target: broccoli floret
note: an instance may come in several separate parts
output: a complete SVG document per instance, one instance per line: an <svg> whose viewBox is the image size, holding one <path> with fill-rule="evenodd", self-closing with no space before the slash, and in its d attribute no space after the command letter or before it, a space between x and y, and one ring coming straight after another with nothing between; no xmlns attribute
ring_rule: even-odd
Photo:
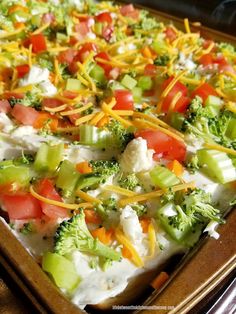
<svg viewBox="0 0 236 314"><path fill-rule="evenodd" d="M123 127L121 123L115 120L112 120L107 126L108 129L111 133L114 141L114 145L119 148L119 149L124 150L128 143L134 138L134 134L128 130Z"/></svg>
<svg viewBox="0 0 236 314"><path fill-rule="evenodd" d="M56 232L55 237L55 245L54 250L56 254L65 255L70 253L74 250L79 250L79 251L99 256L112 260L119 261L121 257L120 253L109 247L105 245L98 240L93 238L88 229L85 220L85 216L83 212L74 216L70 219L61 223Z"/></svg>
<svg viewBox="0 0 236 314"><path fill-rule="evenodd" d="M147 206L145 205L139 204L135 204L131 206L133 210L135 210L138 217L140 217L147 213Z"/></svg>
<svg viewBox="0 0 236 314"><path fill-rule="evenodd" d="M103 219L107 219L105 218L109 217L109 213L112 211L116 211L117 209L117 200L115 198L111 197L103 201L103 203L96 206L96 210L101 218Z"/></svg>
<svg viewBox="0 0 236 314"><path fill-rule="evenodd" d="M220 211L211 205L211 194L207 193L200 189L196 189L183 197L183 201L179 204L175 206L176 212L177 210L178 215L170 217L170 223L177 228L181 230L183 226L188 225L193 227L197 224L201 223L205 224L211 220L215 221L222 224L223 221L220 216Z"/></svg>
<svg viewBox="0 0 236 314"><path fill-rule="evenodd" d="M119 180L118 182L121 187L132 191L139 185L139 181L136 175L133 173L134 174L130 174L126 176L122 176Z"/></svg>
<svg viewBox="0 0 236 314"><path fill-rule="evenodd" d="M162 55L158 57L154 60L154 64L158 66L166 66L170 60L169 56L167 55Z"/></svg>
<svg viewBox="0 0 236 314"><path fill-rule="evenodd" d="M190 173L194 174L200 167L199 168L199 163L197 155L193 155L188 161L186 165L186 166Z"/></svg>
<svg viewBox="0 0 236 314"><path fill-rule="evenodd" d="M19 231L21 231L19 232L25 235L27 235L33 232L33 226L31 222L27 222L29 223L24 223L22 227L21 227Z"/></svg>
<svg viewBox="0 0 236 314"><path fill-rule="evenodd" d="M148 11L144 10L141 10L140 13L140 23L136 25L135 24L135 28L139 28L143 30L148 31L153 29L158 28L160 27L160 23L156 20L156 18L150 16Z"/></svg>
<svg viewBox="0 0 236 314"><path fill-rule="evenodd" d="M186 119L184 120L182 130L188 133L192 134L205 140L209 142L215 142L226 147L236 149L236 141L231 139L226 136L226 132L230 121L234 118L234 114L232 112L225 110L220 111L219 116L215 116L208 107L203 107L201 98L197 96L193 100L186 114Z"/></svg>
<svg viewBox="0 0 236 314"><path fill-rule="evenodd" d="M228 53L232 54L236 53L236 50L234 46L228 43L222 42L218 44L218 48L223 52L230 52Z"/></svg>
<svg viewBox="0 0 236 314"><path fill-rule="evenodd" d="M90 161L90 163L89 163L92 168L93 174L97 175L95 176L100 176L105 179L109 177L118 173L120 169L120 167L118 162L114 160L108 161L110 160L98 160L94 161Z"/></svg>

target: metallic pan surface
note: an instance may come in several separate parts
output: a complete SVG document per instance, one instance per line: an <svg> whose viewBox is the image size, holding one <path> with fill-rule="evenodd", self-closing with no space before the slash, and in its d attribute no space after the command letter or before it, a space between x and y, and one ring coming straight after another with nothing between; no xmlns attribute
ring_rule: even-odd
<svg viewBox="0 0 236 314"><path fill-rule="evenodd" d="M168 312L172 314L177 313L185 314L210 291L222 280L223 280L236 265L236 247L235 243L236 233L236 212L234 209L227 218L227 223L219 227L220 240L208 239L176 275L172 281L159 293L155 292L147 304L156 306L156 310L151 312L160 314ZM0 263L5 264L6 269L35 305L36 308L42 313L65 313L69 314L84 313L63 296L33 259L17 240L4 223L0 219L0 254L3 258L0 259ZM235 38L206 28L201 27L199 30L204 37L235 43ZM182 21L174 17L169 16L165 14L152 10L150 11L162 21L174 21L178 28L184 27ZM148 314L150 311L144 309L143 313ZM7 311L4 313L12 313Z"/></svg>

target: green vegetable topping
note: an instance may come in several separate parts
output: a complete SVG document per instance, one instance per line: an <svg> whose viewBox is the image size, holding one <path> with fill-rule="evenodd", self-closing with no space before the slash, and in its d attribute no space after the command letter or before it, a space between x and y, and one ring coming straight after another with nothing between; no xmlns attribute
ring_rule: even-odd
<svg viewBox="0 0 236 314"><path fill-rule="evenodd" d="M77 249L77 250L91 254L108 258L112 260L119 261L121 257L120 254L113 249L101 243L98 239L94 239L90 233L88 229L85 221L85 217L83 213L81 213L74 216L67 221L63 221L58 228L56 232L55 239L55 253L62 255L68 254Z"/></svg>

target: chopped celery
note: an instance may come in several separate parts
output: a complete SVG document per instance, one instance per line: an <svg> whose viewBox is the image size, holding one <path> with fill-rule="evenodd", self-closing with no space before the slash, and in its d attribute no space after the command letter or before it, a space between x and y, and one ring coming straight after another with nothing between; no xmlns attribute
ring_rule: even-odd
<svg viewBox="0 0 236 314"><path fill-rule="evenodd" d="M235 140L236 138L236 118L233 118L229 121L226 132L226 137L227 135L230 139Z"/></svg>
<svg viewBox="0 0 236 314"><path fill-rule="evenodd" d="M222 107L222 102L220 98L216 96L210 95L207 98L205 103L206 107L208 107L213 115L218 115L220 111L220 110Z"/></svg>
<svg viewBox="0 0 236 314"><path fill-rule="evenodd" d="M154 184L159 187L161 188L165 188L173 186L180 183L180 181L176 175L168 169L165 167L159 166L155 166L155 168L150 171L150 176L153 183Z"/></svg>
<svg viewBox="0 0 236 314"><path fill-rule="evenodd" d="M100 35L102 35L103 27L104 27L103 23L95 23L94 28L94 30L95 34Z"/></svg>
<svg viewBox="0 0 236 314"><path fill-rule="evenodd" d="M171 113L170 122L171 126L180 131L181 131L183 124L183 123L185 119L184 115L178 112L173 112Z"/></svg>
<svg viewBox="0 0 236 314"><path fill-rule="evenodd" d="M112 81L112 84L111 82L110 87L112 91L117 90L125 90L126 89L123 85L116 81Z"/></svg>
<svg viewBox="0 0 236 314"><path fill-rule="evenodd" d="M42 267L45 272L49 273L54 280L57 286L61 288L68 290L66 291L71 291L76 288L80 282L81 279L77 273L73 263L64 257L55 253L52 253L48 252L44 254L42 262Z"/></svg>
<svg viewBox="0 0 236 314"><path fill-rule="evenodd" d="M102 84L103 83L106 81L105 73L104 69L100 66L98 65L94 65L94 66L90 72L89 75L97 82Z"/></svg>
<svg viewBox="0 0 236 314"><path fill-rule="evenodd" d="M80 176L80 175L77 170L76 172L75 166L69 161L67 160L64 160L61 165L59 170L58 175L56 182L56 186L62 189L65 195L69 195L68 196L72 194L75 188L77 182Z"/></svg>
<svg viewBox="0 0 236 314"><path fill-rule="evenodd" d="M197 156L200 164L208 175L217 179L219 182L223 184L236 180L236 169L233 164L231 159L228 157L226 153L215 150L202 149L197 151Z"/></svg>
<svg viewBox="0 0 236 314"><path fill-rule="evenodd" d="M137 81L130 76L131 75L126 74L123 78L121 82L122 85L131 90L137 85Z"/></svg>
<svg viewBox="0 0 236 314"><path fill-rule="evenodd" d="M165 54L168 50L168 48L164 41L159 39L155 40L152 44L152 47L155 52L159 55Z"/></svg>
<svg viewBox="0 0 236 314"><path fill-rule="evenodd" d="M81 144L94 146L98 148L104 148L109 146L109 142L111 141L111 137L110 133L104 130L102 130L94 126L88 125L81 125L80 128L80 140Z"/></svg>
<svg viewBox="0 0 236 314"><path fill-rule="evenodd" d="M142 98L142 88L138 87L134 87L132 90L133 98L136 103L137 103L141 102Z"/></svg>
<svg viewBox="0 0 236 314"><path fill-rule="evenodd" d="M28 167L26 166L20 166L14 165L13 161L8 160L0 162L0 185L4 185L12 183L16 183L23 186L28 185L31 179L30 171Z"/></svg>
<svg viewBox="0 0 236 314"><path fill-rule="evenodd" d="M58 167L63 158L64 146L64 144L62 143L55 145L51 146L45 143L42 143L36 155L34 166L37 171L54 172Z"/></svg>
<svg viewBox="0 0 236 314"><path fill-rule="evenodd" d="M153 85L152 78L149 76L141 76L138 81L138 87L139 87L143 90L149 90L151 89Z"/></svg>
<svg viewBox="0 0 236 314"><path fill-rule="evenodd" d="M68 78L67 81L66 86L66 90L71 91L78 91L82 89L83 89L83 84L79 81L81 80L70 78Z"/></svg>
<svg viewBox="0 0 236 314"><path fill-rule="evenodd" d="M42 19L40 15L33 15L31 19L31 22L33 26L38 27L40 26L41 20Z"/></svg>
<svg viewBox="0 0 236 314"><path fill-rule="evenodd" d="M63 33L59 32L57 32L56 35L57 40L60 42L66 42L68 39L67 35Z"/></svg>

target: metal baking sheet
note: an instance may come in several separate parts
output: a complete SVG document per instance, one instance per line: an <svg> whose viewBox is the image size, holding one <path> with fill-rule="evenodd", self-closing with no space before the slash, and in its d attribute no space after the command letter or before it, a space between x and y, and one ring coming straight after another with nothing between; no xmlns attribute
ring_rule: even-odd
<svg viewBox="0 0 236 314"><path fill-rule="evenodd" d="M143 313L150 313L150 305L154 309L154 313L186 313L222 280L223 280L236 265L236 249L235 245L236 215L236 211L234 210L228 215L226 224L219 227L220 236L219 240L211 239L203 239L191 253L191 256L185 257L183 265L177 268L166 286L160 291L154 291L143 304L143 307L137 307L137 312L141 309ZM69 314L84 313L63 296L63 294L57 289L35 261L14 236L4 222L0 219L0 253L2 257L0 261L18 285L24 292L35 306L40 313L65 313ZM203 27L196 28L204 37L219 40L227 41L235 44L235 38L231 36ZM149 11L159 19L164 22L173 21L177 27L183 28L182 20L175 17L152 10Z"/></svg>

